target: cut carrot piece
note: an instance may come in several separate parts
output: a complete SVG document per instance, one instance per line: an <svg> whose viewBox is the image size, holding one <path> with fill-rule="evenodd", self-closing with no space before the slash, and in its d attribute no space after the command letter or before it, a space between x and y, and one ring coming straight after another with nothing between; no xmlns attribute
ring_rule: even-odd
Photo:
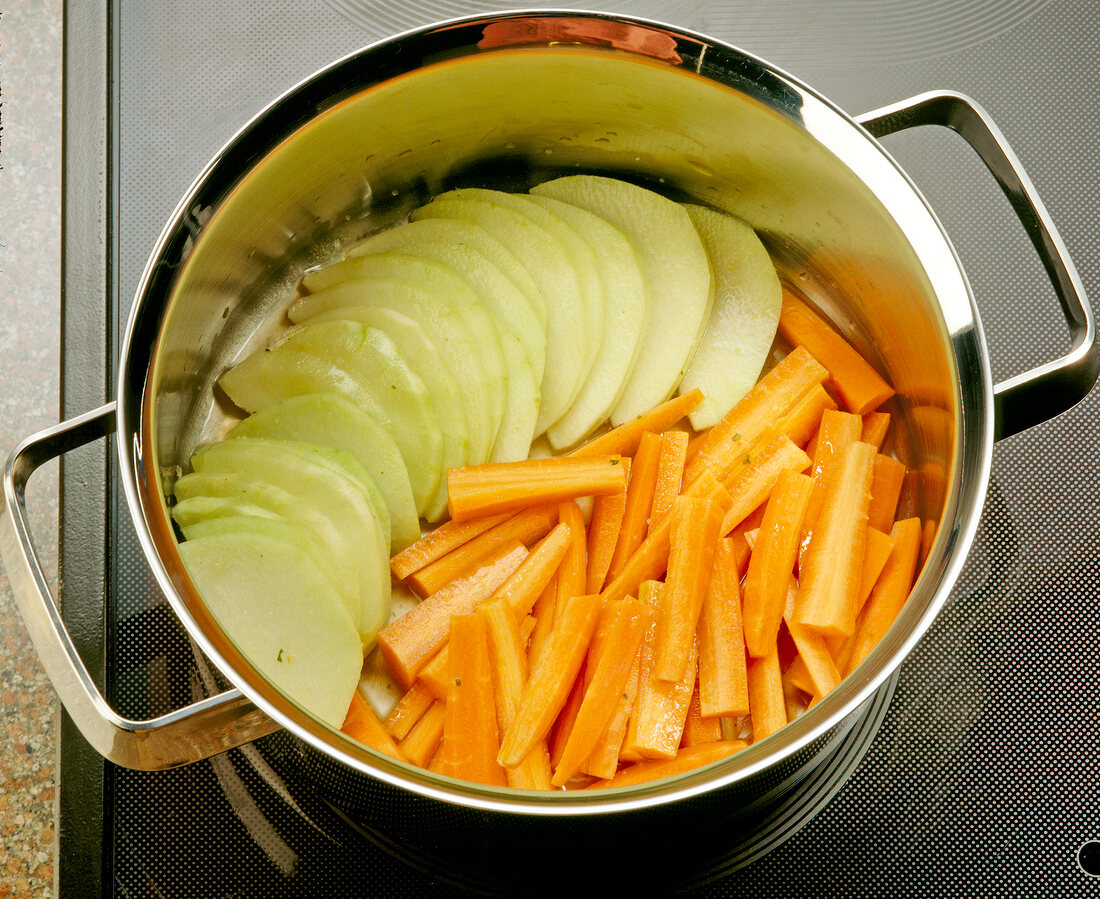
<svg viewBox="0 0 1100 899"><path fill-rule="evenodd" d="M613 776L618 768L619 756L637 694L639 680L641 640L632 662L628 679L611 720L601 735L596 747L589 756L581 770L590 776L607 779ZM644 608L645 619L643 633L649 622L649 610Z"/></svg>
<svg viewBox="0 0 1100 899"><path fill-rule="evenodd" d="M425 599L383 629L378 636L378 647L398 683L408 690L420 668L446 643L451 615L469 612L486 599L518 568L529 553L521 544L500 547L492 559L474 573L451 582L443 588Z"/></svg>
<svg viewBox="0 0 1100 899"><path fill-rule="evenodd" d="M670 430L661 434L659 456L650 515L650 521L657 521L667 513L671 507L673 499L680 494L688 444L688 435L686 431Z"/></svg>
<svg viewBox="0 0 1100 899"><path fill-rule="evenodd" d="M561 564L575 536L571 526L563 521L536 545L522 562L492 594L491 599L502 601L517 618L527 615ZM580 535L583 540L583 530Z"/></svg>
<svg viewBox="0 0 1100 899"><path fill-rule="evenodd" d="M399 747L405 754L409 762L423 768L427 767L437 753L442 740L445 714L445 702L436 699L403 740L399 743Z"/></svg>
<svg viewBox="0 0 1100 899"><path fill-rule="evenodd" d="M867 541L867 517L875 447L857 441L846 449L827 491L809 551L802 566L798 606L795 619L799 624L826 636L851 634L854 629L857 603Z"/></svg>
<svg viewBox="0 0 1100 899"><path fill-rule="evenodd" d="M490 658L499 730L502 734L511 726L527 679L527 658L524 652L519 631L515 626L513 615L503 603L494 601L479 606L479 614L485 618L488 634ZM521 789L550 789L551 768L545 740L539 742L517 766L505 769L508 786Z"/></svg>
<svg viewBox="0 0 1100 899"><path fill-rule="evenodd" d="M546 738L567 697L584 657L601 608L599 595L583 595L572 599L558 614L550 641L528 679L513 723L504 736L498 760L505 766L513 767L520 763L538 741Z"/></svg>
<svg viewBox="0 0 1100 899"><path fill-rule="evenodd" d="M716 544L711 577L698 628L698 690L702 715L709 717L743 715L749 712L746 677L746 662L737 556L732 538L720 538Z"/></svg>
<svg viewBox="0 0 1100 899"><path fill-rule="evenodd" d="M892 457L880 454L875 459L871 490L871 498L868 515L869 526L888 533L893 524L906 472L905 464Z"/></svg>
<svg viewBox="0 0 1100 899"><path fill-rule="evenodd" d="M557 599L557 575L555 574L549 581L532 609L532 614L535 618L535 625L528 642L527 651L528 668L534 667L549 638L556 617Z"/></svg>
<svg viewBox="0 0 1100 899"><path fill-rule="evenodd" d="M448 666L448 648L445 643L416 674L417 681L421 682L439 701L445 701L446 697Z"/></svg>
<svg viewBox="0 0 1100 899"><path fill-rule="evenodd" d="M826 321L784 285L778 329L780 334L793 345L805 347L829 372L829 384L843 405L850 411L861 415L876 408L894 393L893 389L863 357Z"/></svg>
<svg viewBox="0 0 1100 899"><path fill-rule="evenodd" d="M846 667L846 673L851 671L863 661L886 632L907 600L915 577L921 544L922 531L919 518L908 518L895 523L890 535L894 538L894 549L861 615L854 635L852 651Z"/></svg>
<svg viewBox="0 0 1100 899"><path fill-rule="evenodd" d="M549 745L550 763L552 768L556 767L560 759L583 700L587 681L586 671L587 661L587 656L578 671L565 702L554 723L547 741Z"/></svg>
<svg viewBox="0 0 1100 899"><path fill-rule="evenodd" d="M755 509L767 500L780 473L786 470L802 472L811 464L808 455L794 444L783 433L773 432L743 458L740 468L725 481L724 485L734 501L723 522L721 533L727 534Z"/></svg>
<svg viewBox="0 0 1100 899"><path fill-rule="evenodd" d="M863 414L863 426L860 441L874 445L881 452L884 445L891 421L891 413L880 411L873 411Z"/></svg>
<svg viewBox="0 0 1100 899"><path fill-rule="evenodd" d="M823 414L815 443L811 471L814 487L805 515L804 530L807 534L811 533L819 515L822 502L841 455L850 444L859 441L862 430L862 420L860 416L837 410L826 410ZM809 542L806 536L804 543Z"/></svg>
<svg viewBox="0 0 1100 899"><path fill-rule="evenodd" d="M778 649L768 655L751 660L748 665L748 690L753 736L753 742L757 743L786 725L787 719Z"/></svg>
<svg viewBox="0 0 1100 899"><path fill-rule="evenodd" d="M496 758L499 747L499 735L485 619L478 612L452 616L448 646L449 657L448 684L441 752L440 771L445 775L487 785L506 785L505 775Z"/></svg>
<svg viewBox="0 0 1100 899"><path fill-rule="evenodd" d="M391 573L399 580L403 580L410 574L438 559L506 519L508 515L500 515L462 522L446 521L394 556L390 561Z"/></svg>
<svg viewBox="0 0 1100 899"><path fill-rule="evenodd" d="M645 432L641 437L638 450L631 463L630 478L626 488L626 498L621 528L609 566L608 577L614 579L622 570L626 562L642 542L647 534L660 457L661 437L653 432Z"/></svg>
<svg viewBox="0 0 1100 899"><path fill-rule="evenodd" d="M859 593L858 608L862 609L881 573L893 549L895 538L869 525L867 533L867 543L865 552L863 569L861 573Z"/></svg>
<svg viewBox="0 0 1100 899"><path fill-rule="evenodd" d="M797 446L804 448L817 433L822 416L826 410L836 409L838 405L821 384L815 384L780 421L777 430L785 434Z"/></svg>
<svg viewBox="0 0 1100 899"><path fill-rule="evenodd" d="M705 743L681 749L675 758L641 761L623 768L611 780L594 782L586 789L602 789L628 786L651 781L684 773L718 761L746 748L749 744L740 740L724 740L719 742Z"/></svg>
<svg viewBox="0 0 1100 899"><path fill-rule="evenodd" d="M798 590L793 578L789 576L783 615L789 632L801 659L806 667L813 689L809 691L813 696L824 697L839 684L840 675L825 639L818 634L808 630L793 620L793 614L796 606Z"/></svg>
<svg viewBox="0 0 1100 899"><path fill-rule="evenodd" d="M640 592L639 600L650 609L651 619L642 642L638 693L620 757L628 761L646 758L671 758L675 756L679 745L696 676L697 656L697 643L693 640L690 644L690 652L683 677L676 683L658 679L655 671L658 649L658 626L662 617L668 614L668 587L661 582L647 581Z"/></svg>
<svg viewBox="0 0 1100 899"><path fill-rule="evenodd" d="M754 510L728 533L727 539L731 541L731 546L737 565L738 571L741 577L746 576L751 554L751 546L747 535L760 527L766 505L766 501Z"/></svg>
<svg viewBox="0 0 1100 899"><path fill-rule="evenodd" d="M405 583L423 598L436 592L452 580L473 571L487 558L491 557L498 547L516 542L529 546L543 537L558 523L557 507L551 505L531 508L510 516L495 516L488 519L475 519L494 521L502 517L496 524L408 576Z"/></svg>
<svg viewBox="0 0 1100 899"><path fill-rule="evenodd" d="M575 596L585 594L587 581L587 538L583 513L575 501L570 501L559 506L559 515L562 522L567 524L574 532L561 561L557 576L558 604L562 604Z"/></svg>
<svg viewBox="0 0 1100 899"><path fill-rule="evenodd" d="M637 601L628 599L611 603L604 607L597 629L603 631L600 648L589 670L589 680L582 702L554 772L552 784L563 787L580 769L596 746L617 708L636 656L646 619L641 606Z"/></svg>
<svg viewBox="0 0 1100 899"><path fill-rule="evenodd" d="M622 490L625 480L621 455L591 457L562 456L450 468L447 473L450 517L458 521L480 516L512 512L528 507L561 502L583 496L610 494Z"/></svg>
<svg viewBox="0 0 1100 899"><path fill-rule="evenodd" d="M705 470L710 470L718 480L725 480L732 466L771 429L775 428L811 388L822 383L828 375L826 369L803 348L796 348L761 378L753 388L713 427L699 436L689 447L685 476L685 483L691 483Z"/></svg>
<svg viewBox="0 0 1100 899"><path fill-rule="evenodd" d="M401 741L436 699L432 691L418 680L406 691L383 721L383 728L397 741Z"/></svg>
<svg viewBox="0 0 1100 899"><path fill-rule="evenodd" d="M789 582L793 572L802 530L802 522L813 486L812 478L790 471L780 472L766 507L760 527L761 536L753 548L744 585L744 641L749 654L758 658L767 655L775 644L784 612Z"/></svg>
<svg viewBox="0 0 1100 899"><path fill-rule="evenodd" d="M593 509L588 530L586 588L583 592L591 594L600 592L604 586L622 525L630 479L632 462L631 457L624 457L622 462L626 478L626 484L621 492L596 497L593 502Z"/></svg>
<svg viewBox="0 0 1100 899"><path fill-rule="evenodd" d="M383 727L381 722L356 688L353 694L345 720L341 728L342 732L370 748L390 757L402 761L407 759L389 733Z"/></svg>
<svg viewBox="0 0 1100 899"><path fill-rule="evenodd" d="M709 498L679 496L674 501L671 513L670 550L666 577L665 600L658 626L658 654L654 670L657 677L664 681L679 682L684 678L700 615L707 592L722 518L722 511L717 502Z"/></svg>
<svg viewBox="0 0 1100 899"><path fill-rule="evenodd" d="M716 742L722 739L721 717L707 717L702 714L699 686L698 682L690 700L683 733L681 739L681 748L696 745L703 743Z"/></svg>
<svg viewBox="0 0 1100 899"><path fill-rule="evenodd" d="M632 456L636 453L642 434L648 432L661 433L671 428L687 416L702 402L703 393L697 388L686 394L675 397L655 407L646 413L592 440L571 452L572 456L618 455Z"/></svg>
<svg viewBox="0 0 1100 899"><path fill-rule="evenodd" d="M796 656L782 672L782 678L785 683L811 696L815 693L814 682L810 675L805 662L801 656Z"/></svg>

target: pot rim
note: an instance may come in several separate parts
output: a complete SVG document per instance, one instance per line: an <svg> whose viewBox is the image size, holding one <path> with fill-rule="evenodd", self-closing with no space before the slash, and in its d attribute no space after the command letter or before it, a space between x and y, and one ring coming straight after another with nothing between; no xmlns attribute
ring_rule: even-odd
<svg viewBox="0 0 1100 899"><path fill-rule="evenodd" d="M976 531L990 472L994 429L992 376L977 310L962 266L940 222L913 182L880 143L840 108L795 77L756 56L701 34L643 18L551 8L466 16L410 30L344 56L289 89L245 124L207 164L184 196L159 237L140 280L124 331L117 386L118 410L117 442L124 493L143 551L172 608L206 655L252 702L297 737L355 771L432 798L485 810L547 815L598 814L638 809L695 796L751 777L822 736L864 703L897 669L937 615L955 583ZM587 792L542 793L484 787L424 771L377 754L309 716L255 675L243 658L219 651L176 591L195 591L186 577L170 574L157 541L175 553L151 432L151 406L147 390L156 340L176 276L204 225L197 214L239 176L238 160L255 159L257 142L265 156L321 112L374 84L422 68L433 54L475 55L478 27L507 20L565 18L618 23L671 38L681 55L735 63L798 98L798 109L780 108L851 170L878 199L910 243L928 275L943 312L955 368L954 398L958 415L950 480L938 534L912 593L926 598L907 605L892 629L857 670L812 709L767 739L713 765L649 784ZM729 76L721 78L715 65L702 77L743 90L746 84ZM368 82L355 73L368 62L383 72Z"/></svg>

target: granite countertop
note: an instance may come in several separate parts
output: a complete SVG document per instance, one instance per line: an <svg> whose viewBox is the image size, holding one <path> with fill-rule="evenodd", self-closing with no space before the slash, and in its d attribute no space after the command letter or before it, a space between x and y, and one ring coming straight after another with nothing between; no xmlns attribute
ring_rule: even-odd
<svg viewBox="0 0 1100 899"><path fill-rule="evenodd" d="M62 0L15 0L0 7L0 303L5 313L0 324L0 444L5 457L18 440L57 421L59 405ZM0 897L46 897L54 894L57 844L56 811L58 701L37 659L14 603L6 575L0 575L0 816ZM56 462L42 469L28 487L28 509L42 564L52 582L56 583L57 553Z"/></svg>

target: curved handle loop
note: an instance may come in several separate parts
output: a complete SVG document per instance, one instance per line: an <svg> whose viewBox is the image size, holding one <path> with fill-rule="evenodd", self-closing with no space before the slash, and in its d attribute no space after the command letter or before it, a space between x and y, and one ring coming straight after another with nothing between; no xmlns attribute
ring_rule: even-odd
<svg viewBox="0 0 1100 899"><path fill-rule="evenodd" d="M1094 318L1080 278L1055 227L1033 185L998 127L979 104L961 93L934 90L864 114L854 118L876 138L920 125L938 125L956 131L974 150L997 181L1018 216L1043 263L1061 305L1072 341L1069 353L994 385L996 439L1007 437L1064 412L1088 395L1100 374L1100 362Z"/></svg>
<svg viewBox="0 0 1100 899"><path fill-rule="evenodd" d="M21 614L43 666L65 708L85 738L105 758L121 766L142 770L161 770L191 763L259 738L278 729L278 725L236 690L230 690L153 719L138 722L118 715L100 693L75 648L34 551L27 522L25 491L30 475L45 462L115 431L115 407L112 403L28 437L11 452L4 469L3 514L0 518L0 552Z"/></svg>

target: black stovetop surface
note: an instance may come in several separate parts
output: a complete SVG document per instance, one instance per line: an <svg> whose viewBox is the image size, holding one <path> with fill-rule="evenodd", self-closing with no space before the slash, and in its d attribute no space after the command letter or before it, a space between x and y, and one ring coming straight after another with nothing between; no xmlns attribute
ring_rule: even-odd
<svg viewBox="0 0 1100 899"><path fill-rule="evenodd" d="M1096 759L1100 750L1100 404L1096 392L1069 413L995 446L990 490L977 539L949 604L905 664L862 735L798 816L773 809L760 834L730 834L738 850L691 892L711 896L1100 896L1100 866L1086 846L1100 838ZM96 406L111 394L120 327L145 259L177 199L220 144L268 100L331 59L407 27L458 14L508 7L440 1L415 7L355 0L175 4L118 0L105 11L71 2L67 11L66 286L63 338L63 412L66 417ZM1100 290L1100 230L1097 225L1100 6L1044 0L817 3L803 0L685 3L610 2L603 10L658 18L726 40L790 71L854 114L933 88L957 89L978 99L999 124L1033 178L1092 294ZM470 888L475 877L401 857L401 848L351 835L296 775L295 752L278 736L188 768L156 775L125 771L100 762L66 721L61 740L60 896L426 895L453 891L456 875ZM91 668L103 670L107 690L124 713L143 717L184 704L193 649L148 576L125 515L106 447L91 447L64 461L61 570L65 615ZM1067 338L1052 290L1012 211L976 158L951 134L914 132L885 140L944 222L975 289L997 380L1064 352Z"/></svg>

